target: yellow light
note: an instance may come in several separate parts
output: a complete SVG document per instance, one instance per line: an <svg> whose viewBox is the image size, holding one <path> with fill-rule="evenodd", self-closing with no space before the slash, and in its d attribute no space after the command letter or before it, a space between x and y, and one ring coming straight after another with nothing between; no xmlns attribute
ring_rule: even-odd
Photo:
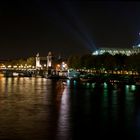
<svg viewBox="0 0 140 140"><path fill-rule="evenodd" d="M57 64L57 67L60 67L60 64Z"/></svg>
<svg viewBox="0 0 140 140"><path fill-rule="evenodd" d="M8 65L8 68L11 68L11 65Z"/></svg>
<svg viewBox="0 0 140 140"><path fill-rule="evenodd" d="M12 67L17 68L17 66L15 65Z"/></svg>

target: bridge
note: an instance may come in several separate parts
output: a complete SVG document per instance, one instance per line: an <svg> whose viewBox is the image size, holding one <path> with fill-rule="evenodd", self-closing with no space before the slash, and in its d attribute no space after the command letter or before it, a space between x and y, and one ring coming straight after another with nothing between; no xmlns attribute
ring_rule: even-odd
<svg viewBox="0 0 140 140"><path fill-rule="evenodd" d="M15 65L11 65L5 66L3 63L0 67L0 73L7 77L16 76L29 76L27 77L34 76L39 76L43 77L47 75L48 74L56 74L56 71L53 69L52 64L52 56L51 52L49 52L47 57L40 57L38 52L37 56L36 54L36 59L35 66L24 64L26 65L19 64ZM40 63L41 60L45 61L45 68L44 65L41 65L41 61Z"/></svg>
<svg viewBox="0 0 140 140"><path fill-rule="evenodd" d="M0 74L6 77L13 77L17 76L24 77L38 77L36 76L44 77L47 73L47 71L45 70L29 69L0 69Z"/></svg>

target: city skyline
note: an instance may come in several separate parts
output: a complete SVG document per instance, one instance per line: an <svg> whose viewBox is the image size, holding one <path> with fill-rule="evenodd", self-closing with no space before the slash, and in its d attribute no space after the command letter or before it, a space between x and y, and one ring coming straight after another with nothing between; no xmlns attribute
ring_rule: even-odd
<svg viewBox="0 0 140 140"><path fill-rule="evenodd" d="M61 0L57 1L47 1L43 0L29 1L26 0L22 1L8 1L4 1L0 3L0 16L1 20L0 25L0 53L1 51L0 59L14 58L35 56L39 52L43 56L47 55L49 51L54 52L54 54L59 54L63 56L67 56L74 53L78 54L91 53L97 48L103 47L114 48L130 48L134 45L140 43L139 35L140 29L140 22L139 15L140 11L139 6L140 6L140 2L136 1L106 1L79 1L81 0L73 1L67 1Z"/></svg>

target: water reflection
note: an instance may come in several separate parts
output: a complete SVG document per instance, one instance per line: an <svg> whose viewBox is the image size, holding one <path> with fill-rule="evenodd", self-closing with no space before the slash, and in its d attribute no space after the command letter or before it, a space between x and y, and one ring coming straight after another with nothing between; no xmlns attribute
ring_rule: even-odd
<svg viewBox="0 0 140 140"><path fill-rule="evenodd" d="M45 79L41 78L0 78L0 113L0 139L33 139L54 139L52 138L56 136L53 136L56 128L57 120L57 113L58 109L56 105L56 97L53 95L58 95L61 91L57 89L55 91L55 88L57 83L50 80Z"/></svg>
<svg viewBox="0 0 140 140"><path fill-rule="evenodd" d="M63 92L60 104L60 109L58 118L58 122L57 135L57 139L62 140L66 140L71 139L72 136L71 131L71 126L70 121L71 117L70 110L70 97L69 93L70 94L68 86L67 88L66 86ZM67 81L67 86L69 85L69 81Z"/></svg>
<svg viewBox="0 0 140 140"><path fill-rule="evenodd" d="M133 85L123 85L115 84L113 85L105 83L101 84L89 83L79 83L76 81L69 81L64 82L60 80L52 80L41 78L7 78L1 77L0 80L0 139L28 140L44 140L46 139L51 140L94 139L99 139L103 137L108 139L118 139L123 138L140 139L140 133L139 135L140 127L140 87Z"/></svg>
<svg viewBox="0 0 140 140"><path fill-rule="evenodd" d="M75 121L75 126L77 127L75 131L78 139L79 138L86 137L86 139L89 135L92 139L96 137L100 138L103 136L109 139L112 139L112 135L114 135L116 139L121 138L128 138L139 139L138 134L136 138L135 132L136 128L135 126L134 128L135 122L135 106L136 104L135 95L137 87L134 85L118 85L120 84L114 85L109 85L105 83L100 85L95 85L93 88L91 83L83 83L81 88L83 88L83 91L79 94L80 90L78 92L76 96L78 96L75 103L78 104L75 112L79 112L74 114L74 118L78 119L79 115L80 117L79 122L77 125ZM81 123L82 127L78 127Z"/></svg>

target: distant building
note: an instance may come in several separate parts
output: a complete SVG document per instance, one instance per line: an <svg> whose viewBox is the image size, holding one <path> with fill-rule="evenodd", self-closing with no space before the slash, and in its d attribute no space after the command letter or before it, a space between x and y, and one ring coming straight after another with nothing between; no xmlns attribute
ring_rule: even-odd
<svg viewBox="0 0 140 140"><path fill-rule="evenodd" d="M134 48L100 48L96 50L91 54L94 55L101 55L105 53L108 53L112 55L120 54L130 56L131 55L140 53L140 44L138 45L132 47Z"/></svg>

